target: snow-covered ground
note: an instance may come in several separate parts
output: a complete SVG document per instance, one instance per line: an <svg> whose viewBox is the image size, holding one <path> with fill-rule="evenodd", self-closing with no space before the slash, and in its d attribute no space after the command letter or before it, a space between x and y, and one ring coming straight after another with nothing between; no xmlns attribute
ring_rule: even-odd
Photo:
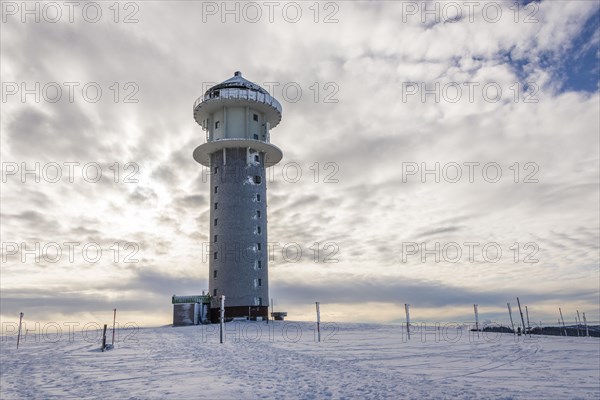
<svg viewBox="0 0 600 400"><path fill-rule="evenodd" d="M600 399L600 342L599 338L546 336L529 338L497 333L477 334L453 327L429 330L426 335L415 331L408 342L401 326L364 324L327 324L323 327L321 343L315 341L315 324L285 321L267 324L263 322L234 322L226 324L227 331L224 344L219 344L218 326L166 327L119 331L115 349L101 353L93 330L86 337L76 331L71 338L66 329L60 338L48 333L45 338L30 334L16 351L16 336L3 337L1 343L1 377L0 399L98 398L109 399L257 399L268 398L313 399L342 398L346 399L405 398L465 399L476 398L512 399Z"/></svg>

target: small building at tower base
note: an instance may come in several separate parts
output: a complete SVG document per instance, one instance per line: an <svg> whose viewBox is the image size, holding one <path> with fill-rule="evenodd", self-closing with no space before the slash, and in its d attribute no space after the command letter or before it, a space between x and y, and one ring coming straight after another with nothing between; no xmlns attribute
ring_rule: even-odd
<svg viewBox="0 0 600 400"><path fill-rule="evenodd" d="M210 305L211 295L205 295L179 296L173 295L172 297L173 311L173 326L182 326L203 324L210 323Z"/></svg>

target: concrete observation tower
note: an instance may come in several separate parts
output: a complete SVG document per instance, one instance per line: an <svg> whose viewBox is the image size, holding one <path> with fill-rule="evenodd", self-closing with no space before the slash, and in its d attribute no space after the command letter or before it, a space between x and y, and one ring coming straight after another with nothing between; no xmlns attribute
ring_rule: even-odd
<svg viewBox="0 0 600 400"><path fill-rule="evenodd" d="M194 150L193 157L199 163L210 168L210 227L209 288L211 297L211 320L218 321L219 296L226 296L225 318L248 316L267 318L269 301L268 278L266 179L265 169L278 163L283 155L279 148L270 143L270 130L281 122L282 110L280 103L261 87L243 78L238 70L231 78L209 89L193 104L194 119L206 132L206 142Z"/></svg>

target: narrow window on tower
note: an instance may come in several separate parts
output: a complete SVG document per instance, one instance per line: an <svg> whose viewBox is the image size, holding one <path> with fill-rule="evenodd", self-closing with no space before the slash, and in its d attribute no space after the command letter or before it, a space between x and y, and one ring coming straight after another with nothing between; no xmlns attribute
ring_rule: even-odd
<svg viewBox="0 0 600 400"><path fill-rule="evenodd" d="M218 224L218 218L215 218L214 221L214 226L217 226Z"/></svg>
<svg viewBox="0 0 600 400"><path fill-rule="evenodd" d="M214 252L213 255L214 260L217 260L218 258L218 252Z"/></svg>
<svg viewBox="0 0 600 400"><path fill-rule="evenodd" d="M259 176L254 176L254 183L256 184L260 184L261 182L261 177Z"/></svg>
<svg viewBox="0 0 600 400"><path fill-rule="evenodd" d="M261 215L260 210L256 210L256 212L257 218L261 218Z"/></svg>
<svg viewBox="0 0 600 400"><path fill-rule="evenodd" d="M258 121L258 115L257 114L253 114L253 119L254 121Z"/></svg>
<svg viewBox="0 0 600 400"><path fill-rule="evenodd" d="M260 251L261 249L261 245L262 244L258 243L255 245L257 246L257 250Z"/></svg>
<svg viewBox="0 0 600 400"><path fill-rule="evenodd" d="M214 204L214 208L215 210L218 209L218 202L215 202Z"/></svg>
<svg viewBox="0 0 600 400"><path fill-rule="evenodd" d="M260 236L261 232L261 227L259 226L257 226L257 234L259 234Z"/></svg>
<svg viewBox="0 0 600 400"><path fill-rule="evenodd" d="M262 269L262 264L261 260L258 260L257 263L257 267L258 269Z"/></svg>
<svg viewBox="0 0 600 400"><path fill-rule="evenodd" d="M216 243L218 240L218 235L214 235L214 242Z"/></svg>
<svg viewBox="0 0 600 400"><path fill-rule="evenodd" d="M213 273L214 279L217 279L218 271L216 270L215 269Z"/></svg>
<svg viewBox="0 0 600 400"><path fill-rule="evenodd" d="M219 168L217 167L215 167L214 172L216 174L218 174L219 170Z"/></svg>
<svg viewBox="0 0 600 400"><path fill-rule="evenodd" d="M258 134L254 134L253 136L255 140L258 140L259 138Z"/></svg>
<svg viewBox="0 0 600 400"><path fill-rule="evenodd" d="M218 186L215 186L214 188L214 192L215 194L218 193Z"/></svg>
<svg viewBox="0 0 600 400"><path fill-rule="evenodd" d="M260 162L260 158L259 155L256 155L254 156L255 162ZM258 137L255 138L258 139Z"/></svg>
<svg viewBox="0 0 600 400"><path fill-rule="evenodd" d="M258 285L259 287L262 286L262 281L259 277L258 281Z"/></svg>
<svg viewBox="0 0 600 400"><path fill-rule="evenodd" d="M218 296L217 295L217 289L214 289L213 294L214 297Z"/></svg>
<svg viewBox="0 0 600 400"><path fill-rule="evenodd" d="M260 194L256 194L256 198L257 202L260 202L261 200Z"/></svg>
<svg viewBox="0 0 600 400"><path fill-rule="evenodd" d="M262 297L259 297L258 300L258 305L261 306L262 306Z"/></svg>
<svg viewBox="0 0 600 400"><path fill-rule="evenodd" d="M216 121L215 124L215 129L219 129L220 125L220 121Z"/></svg>

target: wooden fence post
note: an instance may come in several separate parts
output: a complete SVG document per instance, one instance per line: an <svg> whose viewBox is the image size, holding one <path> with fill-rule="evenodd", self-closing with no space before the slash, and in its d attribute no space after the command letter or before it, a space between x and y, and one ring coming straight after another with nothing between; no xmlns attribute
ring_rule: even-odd
<svg viewBox="0 0 600 400"><path fill-rule="evenodd" d="M317 322L317 330L318 342L322 341L321 340L320 329L320 304L319 302L315 302L316 306Z"/></svg>
<svg viewBox="0 0 600 400"><path fill-rule="evenodd" d="M112 338L112 345L114 346L115 337L115 333L116 315L116 307L114 310L113 321Z"/></svg>
<svg viewBox="0 0 600 400"><path fill-rule="evenodd" d="M22 321L24 314L23 312L20 312L20 318L18 331L17 344L17 349L19 348L20 338L21 333Z"/></svg>
<svg viewBox="0 0 600 400"><path fill-rule="evenodd" d="M101 347L102 352L104 352L106 347L106 336L107 324L104 324L103 330L102 341L102 349Z"/></svg>

